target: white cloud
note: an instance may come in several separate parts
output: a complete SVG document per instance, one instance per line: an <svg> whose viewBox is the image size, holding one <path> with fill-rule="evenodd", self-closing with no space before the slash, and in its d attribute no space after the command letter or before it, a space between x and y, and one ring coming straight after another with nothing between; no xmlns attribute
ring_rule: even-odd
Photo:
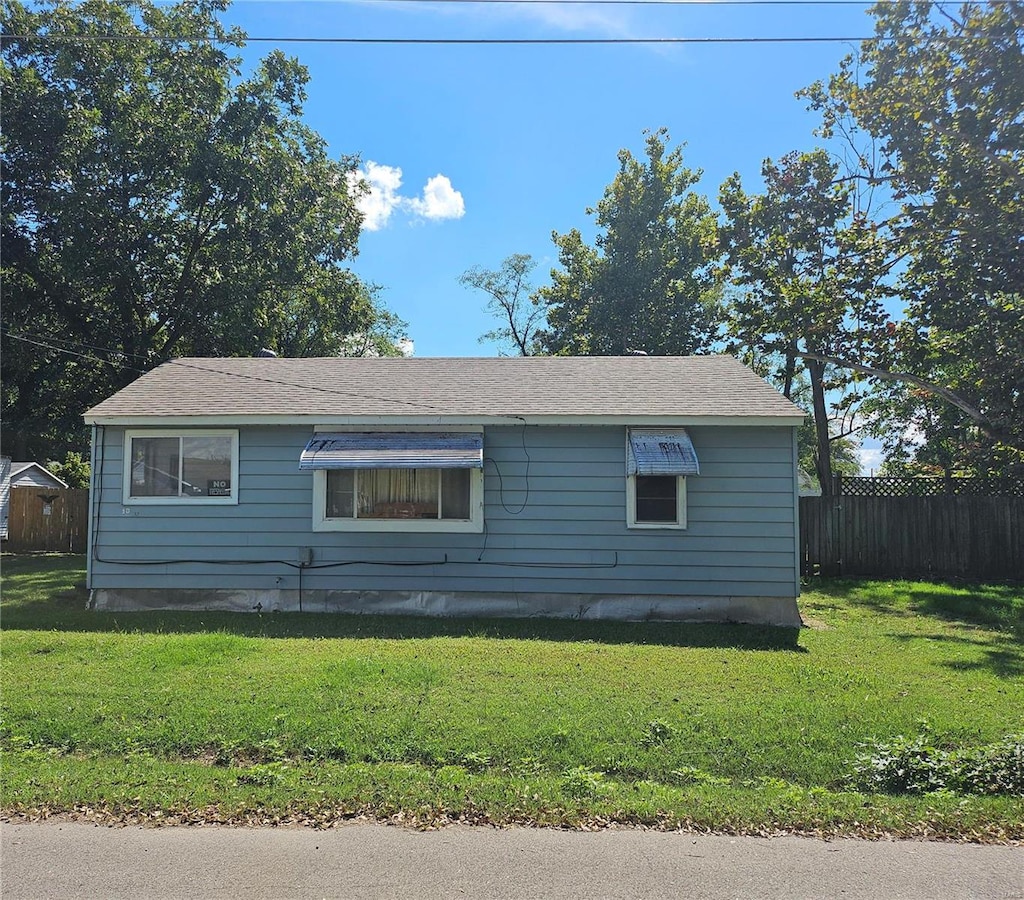
<svg viewBox="0 0 1024 900"><path fill-rule="evenodd" d="M465 206L462 194L454 189L449 179L441 173L429 179L423 190L422 197L408 200L408 207L414 214L430 220L459 219L465 214Z"/></svg>
<svg viewBox="0 0 1024 900"><path fill-rule="evenodd" d="M363 216L363 227L369 231L377 231L386 226L395 210L400 209L419 219L434 220L457 219L465 215L465 203L462 194L454 189L449 178L441 173L427 180L420 197L402 196L399 192L402 185L402 169L377 163L371 160L349 176L349 182L352 187L362 182L368 189L357 201L357 207Z"/></svg>
<svg viewBox="0 0 1024 900"><path fill-rule="evenodd" d="M923 446L926 442L926 436L923 430L915 423L911 423L905 430L903 436L903 440L907 443L913 446Z"/></svg>
<svg viewBox="0 0 1024 900"><path fill-rule="evenodd" d="M604 36L624 38L637 36L632 11L607 6L599 8L589 4L579 3L561 6L553 3L502 3L498 4L446 3L432 3L427 0L410 0L406 3L396 3L388 11L394 15L403 14L426 18L457 18L499 27L509 22L535 23L570 33L595 32ZM374 0L342 0L357 5L371 5Z"/></svg>
<svg viewBox="0 0 1024 900"><path fill-rule="evenodd" d="M567 32L597 32L605 36L623 38L636 37L629 13L620 9L602 9L584 4L576 4L569 6L541 3L524 3L497 7L493 9L485 8L484 12L507 19L526 19Z"/></svg>
<svg viewBox="0 0 1024 900"><path fill-rule="evenodd" d="M879 469L882 463L882 452L881 448L875 447L861 447L858 451L860 465L862 473L870 473Z"/></svg>
<svg viewBox="0 0 1024 900"><path fill-rule="evenodd" d="M397 194L402 182L402 172L400 168L381 165L373 161L368 161L365 166L349 176L350 185L363 181L369 190L357 200L357 207L363 216L363 227L370 231L377 231L386 225L392 213L402 202L402 198Z"/></svg>

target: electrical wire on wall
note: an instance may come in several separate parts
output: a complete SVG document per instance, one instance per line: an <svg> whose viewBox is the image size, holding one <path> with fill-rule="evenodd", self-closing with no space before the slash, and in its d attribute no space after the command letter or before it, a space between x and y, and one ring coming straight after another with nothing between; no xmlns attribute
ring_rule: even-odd
<svg viewBox="0 0 1024 900"><path fill-rule="evenodd" d="M484 463L491 462L499 481L499 502L502 508L508 515L515 516L522 514L528 504L530 495L530 467L532 461L526 445L525 434L527 423L523 417L517 416L510 416L521 423L521 434L522 450L526 460L526 467L524 475L525 483L525 492L523 502L515 509L509 507L505 501L504 495L505 489L501 470L496 460L492 457L484 457Z"/></svg>
<svg viewBox="0 0 1024 900"><path fill-rule="evenodd" d="M481 565L536 569L566 568L579 569L614 568L618 566L617 552L610 563L539 563L485 562L483 557L487 549L488 533L485 516L483 545L476 560L452 560L446 552L440 560L416 561L353 559L308 563L282 559L204 559L200 558L116 559L101 554L100 547L106 443L106 426L98 423L95 427L95 469L92 476L93 490L91 514L91 561L110 565L137 566L194 565L224 566L277 565L298 570L300 611L302 602L304 569L321 570L353 566L424 567L451 565ZM525 437L527 422L522 416L509 416L520 423L520 441L525 461L523 502L514 507L506 502L504 478L497 460L486 456L484 462L492 465L499 482L498 502L506 514L512 516L522 515L529 503L531 493L530 472L532 461ZM53 344L10 333L9 337L69 355L140 372L146 371L127 364L102 359ZM289 385L293 383L254 376L236 375L240 378ZM63 340L67 344L114 353L119 351ZM327 392L376 399L383 399L328 389L319 388ZM218 371L204 366L176 363L191 368Z"/></svg>
<svg viewBox="0 0 1024 900"><path fill-rule="evenodd" d="M104 464L106 439L105 432L106 426L99 424L94 426L94 436L95 458L91 476L94 487L93 500L93 525L90 537L92 560L98 560L98 544L100 529Z"/></svg>
<svg viewBox="0 0 1024 900"><path fill-rule="evenodd" d="M525 419L518 416L513 416L521 422L521 437L523 453L526 459L525 480L525 492L523 501L517 509L510 508L505 501L504 491L505 492L503 476L496 460L489 456L484 458L484 464L490 462L498 478L499 484L499 503L504 511L511 516L518 516L524 511L529 501L530 493L530 483L529 479L530 467L532 461L526 446L525 433L527 423ZM487 546L489 534L485 515L483 525L483 541L480 552L477 558L477 562L482 562Z"/></svg>

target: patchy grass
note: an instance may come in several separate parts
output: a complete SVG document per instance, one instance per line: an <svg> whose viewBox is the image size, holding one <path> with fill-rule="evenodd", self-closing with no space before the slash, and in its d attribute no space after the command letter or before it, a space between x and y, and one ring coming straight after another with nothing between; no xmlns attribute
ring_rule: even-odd
<svg viewBox="0 0 1024 900"><path fill-rule="evenodd" d="M801 606L817 627L801 631L737 626L600 623L553 620L446 620L404 617L171 613L99 613L86 611L81 557L4 558L3 571L2 805L9 813L35 815L72 811L99 816L182 821L305 821L323 824L350 815L393 817L425 823L450 820L578 825L613 822L737 831L939 835L972 839L1024 839L1024 798L937 792L920 796L859 793L851 779L866 747L927 733L929 744L952 751L991 744L1024 731L1024 602L1019 588L890 582L824 582L803 596Z"/></svg>

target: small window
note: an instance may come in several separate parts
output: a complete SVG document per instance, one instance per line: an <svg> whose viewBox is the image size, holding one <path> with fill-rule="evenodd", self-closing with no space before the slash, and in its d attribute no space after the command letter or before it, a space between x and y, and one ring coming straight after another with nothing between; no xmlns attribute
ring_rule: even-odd
<svg viewBox="0 0 1024 900"><path fill-rule="evenodd" d="M677 478L672 476L636 476L636 487L635 520L638 524L669 523L675 524L677 520Z"/></svg>
<svg viewBox="0 0 1024 900"><path fill-rule="evenodd" d="M235 431L172 433L162 432L126 432L125 444L124 503L164 503L237 504L238 439Z"/></svg>
<svg viewBox="0 0 1024 900"><path fill-rule="evenodd" d="M686 527L686 478L699 475L699 464L695 448L685 428L667 427L663 428L627 428L626 433L627 523L629 528L682 529Z"/></svg>
<svg viewBox="0 0 1024 900"><path fill-rule="evenodd" d="M686 528L686 479L682 476L660 475L633 475L628 477L627 488L627 525L632 528Z"/></svg>

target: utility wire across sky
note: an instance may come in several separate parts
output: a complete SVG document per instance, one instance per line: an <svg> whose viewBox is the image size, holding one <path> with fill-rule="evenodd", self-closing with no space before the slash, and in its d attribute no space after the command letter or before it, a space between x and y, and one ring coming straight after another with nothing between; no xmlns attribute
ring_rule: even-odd
<svg viewBox="0 0 1024 900"><path fill-rule="evenodd" d="M364 4L447 5L476 5L511 4L523 6L536 5L602 5L625 6L797 6L855 6L866 7L878 5L891 5L905 0L360 0ZM932 6L953 5L947 0L916 0L916 5ZM1012 4L1020 0L985 0L984 5L995 6ZM350 0L333 0L338 3L344 3Z"/></svg>
<svg viewBox="0 0 1024 900"><path fill-rule="evenodd" d="M360 36L263 35L246 35L237 38L244 43L307 44L420 45L603 45L684 44L800 44L890 42L893 37L838 35L712 36L515 38L382 37ZM903 0L360 0L361 4L417 6L499 5L524 7L533 5L560 6L705 7L839 7L865 7L894 4ZM0 42L40 42L73 41L77 42L138 41L236 43L235 37L220 38L208 35L176 35L141 32L129 34L79 34L46 32L37 34L0 34ZM945 40L966 41L992 39L984 36L961 34L947 36ZM980 6L1012 6L1021 0L985 0ZM917 5L939 7L951 5L947 0L916 0ZM333 0L340 4L350 0Z"/></svg>
<svg viewBox="0 0 1024 900"><path fill-rule="evenodd" d="M654 44L767 44L790 43L846 43L893 39L861 36L798 36L690 37L592 38L432 38L426 37L404 38L345 37L276 36L245 36L241 43L265 43L426 45L621 45ZM205 36L141 34L121 35L86 35L46 33L37 35L9 34L0 36L0 41L49 42L136 42L140 41L233 43L234 41Z"/></svg>

